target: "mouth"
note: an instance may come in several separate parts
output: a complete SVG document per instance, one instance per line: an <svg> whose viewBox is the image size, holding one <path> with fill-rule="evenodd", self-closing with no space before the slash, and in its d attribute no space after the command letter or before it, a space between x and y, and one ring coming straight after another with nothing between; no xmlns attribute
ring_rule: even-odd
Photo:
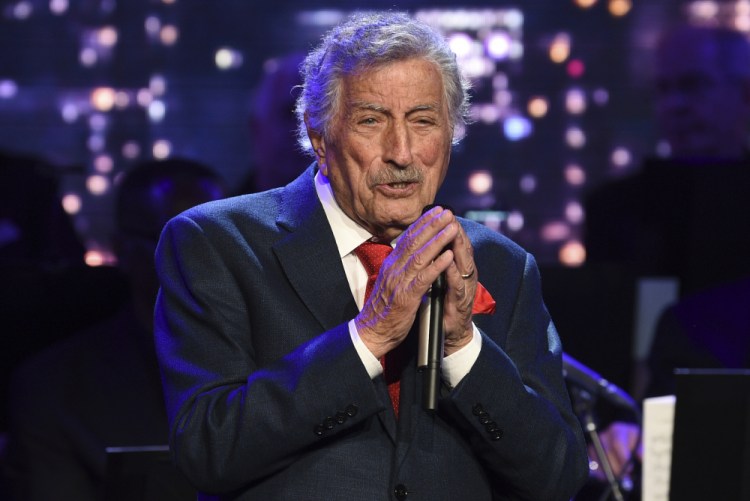
<svg viewBox="0 0 750 501"><path fill-rule="evenodd" d="M384 183L376 185L376 189L387 196L400 198L409 196L415 192L418 186L418 182L414 181L400 181L398 182Z"/></svg>

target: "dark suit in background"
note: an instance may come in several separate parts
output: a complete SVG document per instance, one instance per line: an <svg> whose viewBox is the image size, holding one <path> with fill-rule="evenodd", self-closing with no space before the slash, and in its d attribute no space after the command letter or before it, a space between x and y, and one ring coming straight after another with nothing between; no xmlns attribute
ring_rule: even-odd
<svg viewBox="0 0 750 501"><path fill-rule="evenodd" d="M750 275L750 200L750 159L734 161L723 160L649 160L639 173L604 186L590 194L586 201L587 227L586 243L588 258L591 263L618 263L629 268L635 276L672 276L679 280L681 294L688 294Z"/></svg>
<svg viewBox="0 0 750 501"><path fill-rule="evenodd" d="M24 364L14 375L11 398L12 418L11 456L16 500L92 500L101 499L103 482L106 471L106 446L139 446L164 444L166 436L166 419L156 363L150 333L135 321L131 305L107 321L56 345Z"/></svg>
<svg viewBox="0 0 750 501"><path fill-rule="evenodd" d="M679 368L750 368L750 277L710 289L688 296L665 310L659 321L649 359L650 378L646 396L675 394L674 369Z"/></svg>

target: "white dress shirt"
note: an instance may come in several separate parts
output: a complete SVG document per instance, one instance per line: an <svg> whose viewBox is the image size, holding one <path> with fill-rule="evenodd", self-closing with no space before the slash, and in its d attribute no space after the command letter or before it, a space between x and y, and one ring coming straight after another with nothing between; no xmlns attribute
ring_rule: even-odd
<svg viewBox="0 0 750 501"><path fill-rule="evenodd" d="M315 177L315 188L334 236L343 267L354 298L359 309L363 307L367 278L367 274L354 251L360 245L374 236L356 223L344 213L336 201L327 176L318 171ZM468 372L478 357L482 341L478 329L474 326L472 341L462 349L443 359L441 366L443 379L454 388ZM353 319L348 324L350 334L356 350L371 378L379 376L383 370L380 362L369 350L359 336Z"/></svg>

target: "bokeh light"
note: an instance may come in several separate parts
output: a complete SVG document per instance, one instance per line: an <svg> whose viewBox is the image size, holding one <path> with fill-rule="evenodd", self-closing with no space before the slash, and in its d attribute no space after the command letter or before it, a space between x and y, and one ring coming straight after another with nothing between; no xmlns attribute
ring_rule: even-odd
<svg viewBox="0 0 750 501"><path fill-rule="evenodd" d="M167 140L158 140L154 142L152 149L152 154L154 158L159 159L164 159L168 158L171 154L172 148L172 144Z"/></svg>
<svg viewBox="0 0 750 501"><path fill-rule="evenodd" d="M76 193L67 193L63 195L61 202L63 208L66 213L72 216L78 214L83 206L82 201L80 196Z"/></svg>
<svg viewBox="0 0 750 501"><path fill-rule="evenodd" d="M517 232L523 229L525 221L522 213L518 211L511 211L508 215L507 220L507 224L509 231L513 232Z"/></svg>
<svg viewBox="0 0 750 501"><path fill-rule="evenodd" d="M114 162L111 156L104 154L102 154L95 157L94 162L94 169L99 173L106 174L112 172L114 167Z"/></svg>
<svg viewBox="0 0 750 501"><path fill-rule="evenodd" d="M547 99L542 96L535 96L530 99L527 106L527 110L530 116L534 118L540 118L544 117L547 113L549 108L549 104Z"/></svg>
<svg viewBox="0 0 750 501"><path fill-rule="evenodd" d="M20 20L26 20L32 15L33 11L33 5L28 1L20 1L12 6L12 15L15 19Z"/></svg>
<svg viewBox="0 0 750 501"><path fill-rule="evenodd" d="M110 110L114 107L116 94L114 89L107 87L101 87L94 89L91 95L91 103L94 108L99 111L106 112Z"/></svg>
<svg viewBox="0 0 750 501"><path fill-rule="evenodd" d="M217 50L215 54L215 65L221 70L227 70L237 68L241 66L243 61L242 53L234 49L226 47L224 47Z"/></svg>
<svg viewBox="0 0 750 501"><path fill-rule="evenodd" d="M481 170L470 173L468 180L468 187L470 192L475 195L483 195L491 191L493 184L492 172L486 170Z"/></svg>
<svg viewBox="0 0 750 501"><path fill-rule="evenodd" d="M566 129L565 134L565 139L566 143L570 148L575 149L580 149L584 147L586 143L586 136L583 130L579 127L575 126L571 126Z"/></svg>
<svg viewBox="0 0 750 501"><path fill-rule="evenodd" d="M159 38L162 43L167 46L174 45L177 41L179 37L179 31L176 26L170 25L164 25L159 32Z"/></svg>
<svg viewBox="0 0 750 501"><path fill-rule="evenodd" d="M459 32L448 37L448 43L458 59L466 58L472 54L472 50L474 43L471 37L465 33Z"/></svg>
<svg viewBox="0 0 750 501"><path fill-rule="evenodd" d="M106 26L99 29L96 34L96 40L98 44L104 47L112 47L117 44L118 36L118 32L114 27L110 26Z"/></svg>
<svg viewBox="0 0 750 501"><path fill-rule="evenodd" d="M69 4L68 0L50 0L49 4L50 12L55 15L61 15L67 12L68 8L69 8Z"/></svg>
<svg viewBox="0 0 750 501"><path fill-rule="evenodd" d="M557 34L552 41L549 48L549 58L555 63L562 63L567 60L570 54L570 36L565 33Z"/></svg>
<svg viewBox="0 0 750 501"><path fill-rule="evenodd" d="M540 233L542 240L549 242L558 242L569 238L571 231L570 227L567 223L560 221L550 221L543 224Z"/></svg>
<svg viewBox="0 0 750 501"><path fill-rule="evenodd" d="M584 216L584 211L582 205L577 201L571 201L566 204L565 209L565 216L567 221L573 224L579 224L583 222Z"/></svg>
<svg viewBox="0 0 750 501"><path fill-rule="evenodd" d="M15 97L18 91L18 87L15 81L10 79L0 79L0 99L9 99Z"/></svg>
<svg viewBox="0 0 750 501"><path fill-rule="evenodd" d="M570 267L577 267L583 265L586 260L586 250L583 244L579 241L575 240L570 240L572 241L565 242L560 248L558 257L561 264Z"/></svg>
<svg viewBox="0 0 750 501"><path fill-rule="evenodd" d="M618 169L624 168L630 165L632 160L632 156L630 151L626 148L622 147L618 147L612 151L611 157L611 161L614 167Z"/></svg>
<svg viewBox="0 0 750 501"><path fill-rule="evenodd" d="M586 180L586 170L578 164L572 163L565 166L564 171L564 176L567 183L573 186L579 186L585 184Z"/></svg>
<svg viewBox="0 0 750 501"><path fill-rule="evenodd" d="M141 151L141 147L137 142L133 141L128 141L123 144L122 149L122 154L124 158L131 159L135 159L140 155Z"/></svg>
<svg viewBox="0 0 750 501"><path fill-rule="evenodd" d="M620 17L624 16L628 14L632 8L632 4L631 0L610 0L608 8L611 14L616 17Z"/></svg>
<svg viewBox="0 0 750 501"><path fill-rule="evenodd" d="M532 133L533 129L532 123L526 118L522 116L517 115L515 116L510 116L505 119L503 123L503 131L506 138L512 141L517 141L526 138Z"/></svg>
<svg viewBox="0 0 750 501"><path fill-rule="evenodd" d="M496 60L502 60L509 57L512 42L507 33L501 32L494 32L489 35L485 41L485 45L487 53L490 57Z"/></svg>
<svg viewBox="0 0 750 501"><path fill-rule="evenodd" d="M566 67L566 71L571 78L578 78L582 77L585 71L585 65L582 60L577 59L573 59L568 62Z"/></svg>
<svg viewBox="0 0 750 501"><path fill-rule="evenodd" d="M593 6L597 3L597 0L574 0L574 2L577 6L582 8L585 9L589 8Z"/></svg>
<svg viewBox="0 0 750 501"><path fill-rule="evenodd" d="M109 191L111 184L109 180L105 175L90 175L86 180L86 188L92 195L99 196L103 195Z"/></svg>
<svg viewBox="0 0 750 501"><path fill-rule="evenodd" d="M522 176L519 183L519 187L522 192L527 194L532 193L536 190L537 184L537 180L535 176L531 174L526 175Z"/></svg>
<svg viewBox="0 0 750 501"><path fill-rule="evenodd" d="M580 88L572 88L567 91L565 97L565 106L568 113L575 115L582 114L586 109L586 95Z"/></svg>
<svg viewBox="0 0 750 501"><path fill-rule="evenodd" d="M160 122L164 119L166 112L166 106L164 102L160 100L153 100L148 107L148 113L149 119L153 122Z"/></svg>

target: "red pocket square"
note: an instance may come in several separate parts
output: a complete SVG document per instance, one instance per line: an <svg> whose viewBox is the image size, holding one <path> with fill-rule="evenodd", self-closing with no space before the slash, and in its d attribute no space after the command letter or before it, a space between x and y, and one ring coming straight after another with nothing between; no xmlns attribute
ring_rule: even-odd
<svg viewBox="0 0 750 501"><path fill-rule="evenodd" d="M472 311L473 314L494 314L496 307L496 303L487 289L479 283L477 283L476 291Z"/></svg>

